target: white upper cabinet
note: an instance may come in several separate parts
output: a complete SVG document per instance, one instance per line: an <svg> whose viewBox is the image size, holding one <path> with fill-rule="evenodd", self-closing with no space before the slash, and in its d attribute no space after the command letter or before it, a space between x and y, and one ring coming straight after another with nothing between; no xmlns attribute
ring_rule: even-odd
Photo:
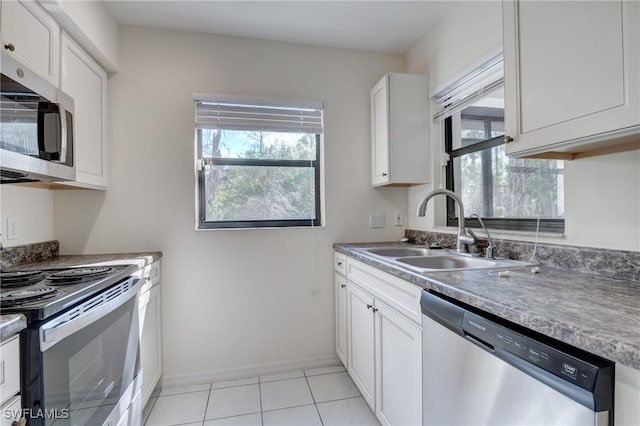
<svg viewBox="0 0 640 426"><path fill-rule="evenodd" d="M372 186L384 186L388 185L405 186L429 183L429 118L428 77L419 75L388 73L370 90L371 116Z"/></svg>
<svg viewBox="0 0 640 426"><path fill-rule="evenodd" d="M611 152L640 148L640 3L636 1L520 1L504 0L503 5L506 123L507 154L517 156L528 157L571 158L582 153Z"/></svg>
<svg viewBox="0 0 640 426"><path fill-rule="evenodd" d="M55 86L59 85L60 27L54 19L35 1L13 0L11 1L2 1L1 8L1 23L0 38L3 49L17 59L20 63L25 65Z"/></svg>
<svg viewBox="0 0 640 426"><path fill-rule="evenodd" d="M75 113L74 117L75 137L74 142L76 169L76 185L89 188L100 189L107 187L107 162L106 117L107 75L103 68L94 60L76 43L63 31L62 37L61 72L61 79L60 84L61 90L70 95L75 101Z"/></svg>

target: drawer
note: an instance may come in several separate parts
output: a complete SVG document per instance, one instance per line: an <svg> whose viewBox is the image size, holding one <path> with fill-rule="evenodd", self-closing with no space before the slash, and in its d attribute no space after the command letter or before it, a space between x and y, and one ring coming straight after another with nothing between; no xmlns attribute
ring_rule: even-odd
<svg viewBox="0 0 640 426"><path fill-rule="evenodd" d="M21 398L19 394L9 399L7 403L0 406L0 426L11 426L20 419L21 413Z"/></svg>
<svg viewBox="0 0 640 426"><path fill-rule="evenodd" d="M420 303L422 288L409 282L353 259L349 259L347 273L348 281L352 282L364 289L376 298L380 300L420 326L422 321L422 315Z"/></svg>
<svg viewBox="0 0 640 426"><path fill-rule="evenodd" d="M346 263L347 263L346 259L347 259L346 255L345 255L341 253L335 252L334 255L334 267L336 271L344 275L346 275L347 271Z"/></svg>
<svg viewBox="0 0 640 426"><path fill-rule="evenodd" d="M19 392L20 367L19 350L19 335L15 335L15 336L3 342L0 346L0 404L4 404L9 399Z"/></svg>

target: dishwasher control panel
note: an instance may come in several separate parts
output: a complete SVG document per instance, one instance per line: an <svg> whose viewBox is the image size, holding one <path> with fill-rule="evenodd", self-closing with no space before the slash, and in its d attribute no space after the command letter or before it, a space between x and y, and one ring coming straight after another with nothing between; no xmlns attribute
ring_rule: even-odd
<svg viewBox="0 0 640 426"><path fill-rule="evenodd" d="M539 367L584 389L593 390L599 370L598 366L590 364L567 353L558 350L543 343L509 329L470 312L465 312L463 317L462 326L465 335L472 341L488 346L490 350L498 352L505 352Z"/></svg>

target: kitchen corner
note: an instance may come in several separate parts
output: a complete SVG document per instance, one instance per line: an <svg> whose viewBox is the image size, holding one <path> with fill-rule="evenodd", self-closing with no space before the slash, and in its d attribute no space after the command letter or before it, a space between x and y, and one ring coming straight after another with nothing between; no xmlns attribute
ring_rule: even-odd
<svg viewBox="0 0 640 426"><path fill-rule="evenodd" d="M3 386L3 407L17 423L24 415L32 425L39 424L47 415L61 420L73 416L84 424L107 421L137 424L142 422L142 410L158 383L162 372L160 310L160 252L59 256L57 240L5 248L1 254L2 282L0 328L3 348L2 361L16 366L11 374L15 386L8 390L7 395L16 395L18 408L22 400L22 411L9 409L17 402L6 399ZM21 349L18 361L18 345Z"/></svg>
<svg viewBox="0 0 640 426"><path fill-rule="evenodd" d="M613 360L634 369L640 369L640 331L638 324L627 320L640 317L640 307L636 304L640 295L640 275L637 270L627 281L580 271L576 262L571 270L549 265L538 256L534 262L541 270L537 273L531 273L532 266L509 269L508 276L501 277L496 269L488 270L448 271L424 273L401 267L366 251L372 247L424 247L424 245L393 243L334 244L335 250L352 258L428 290L432 290L563 342ZM640 265L640 254L633 252L619 252L618 256L610 254L611 259L622 259L616 275L628 274L635 265ZM541 252L554 249L553 245L545 245L537 248ZM529 261L530 252L521 252L523 260ZM497 256L505 256L499 250Z"/></svg>
<svg viewBox="0 0 640 426"><path fill-rule="evenodd" d="M467 424L475 421L474 410L483 411L479 388L469 389L481 382L491 383L499 376L501 389L513 380L537 390L540 401L548 390L542 383L562 392L562 369L577 366L585 381L593 373L591 388L585 384L583 389L609 388L608 393L583 397L581 404L554 405L560 400L555 396L548 400L549 405L537 417L520 419L525 423L546 424L571 410L571 424L582 416L579 424L615 410L619 424L632 424L636 421L640 382L640 330L636 319L640 318L640 254L636 252L575 247L497 239L493 240L495 258L470 257L456 252L456 234L407 230L405 235L407 242L335 243L336 321L336 350L350 367L349 371L363 395L371 394L372 400L382 399L391 415L401 407L411 413L411 398L396 399L392 390L384 384L373 386L376 381L394 372L412 389L407 394L422 392L425 424L439 424L456 412L454 423ZM423 382L412 381L412 371L399 369L398 364L415 365L423 359ZM475 409L455 412L450 402L452 398L458 398ZM495 359L503 359L523 382L510 377ZM370 352L382 360L370 370L366 362ZM371 311L376 319L370 330L364 325ZM421 326L424 333L422 339L411 335L411 330ZM403 348L401 356L388 346L389 340ZM522 396L517 386L509 392L515 401ZM532 366L539 383L526 375ZM374 344L367 349L366 337L369 333ZM526 403L533 407L540 402L534 398ZM539 368L545 369L550 376L539 375ZM595 385L596 377L609 384ZM465 320L454 318L464 310ZM448 391L442 398L443 407L435 401ZM462 329L469 314L468 329ZM589 360L583 367L579 357ZM449 307L436 309L438 303ZM424 318L419 321L421 306Z"/></svg>

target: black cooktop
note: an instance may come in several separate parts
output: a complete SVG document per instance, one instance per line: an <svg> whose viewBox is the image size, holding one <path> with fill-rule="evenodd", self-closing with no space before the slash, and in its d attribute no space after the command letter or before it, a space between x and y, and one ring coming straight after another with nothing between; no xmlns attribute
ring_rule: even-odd
<svg viewBox="0 0 640 426"><path fill-rule="evenodd" d="M26 315L29 322L43 320L68 309L85 300L91 296L116 284L129 277L138 268L134 265L110 265L44 270L17 270L0 272L0 310L3 314L12 313L20 313Z"/></svg>

